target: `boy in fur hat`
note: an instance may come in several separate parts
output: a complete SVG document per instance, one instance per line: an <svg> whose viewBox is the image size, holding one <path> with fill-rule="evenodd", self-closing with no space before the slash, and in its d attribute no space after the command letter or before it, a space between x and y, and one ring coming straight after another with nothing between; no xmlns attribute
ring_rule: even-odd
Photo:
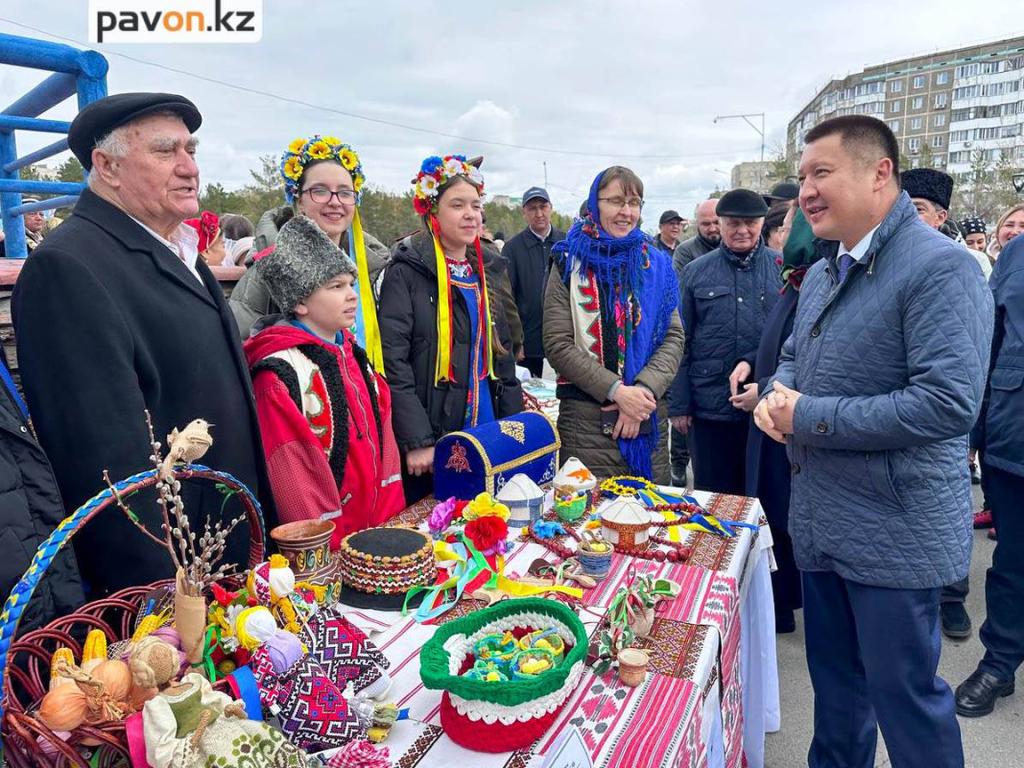
<svg viewBox="0 0 1024 768"><path fill-rule="evenodd" d="M399 456L391 422L391 393L384 378L375 372L351 331L357 319L358 297L353 288L357 267L310 219L298 215L282 227L275 247L256 256L254 267L284 314L265 318L258 333L243 345L252 374L258 415L272 490L282 523L313 519L331 520L335 526L330 547L336 550L345 534L381 524L404 508Z"/></svg>

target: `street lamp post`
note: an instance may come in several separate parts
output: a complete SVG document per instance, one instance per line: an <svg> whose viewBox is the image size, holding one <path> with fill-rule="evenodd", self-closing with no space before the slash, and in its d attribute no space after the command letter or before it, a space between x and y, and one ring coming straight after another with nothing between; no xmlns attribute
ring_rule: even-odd
<svg viewBox="0 0 1024 768"><path fill-rule="evenodd" d="M756 113L740 114L721 116L716 116L713 122L716 123L720 120L733 119L742 119L761 136L761 148L760 161L764 161L765 124L765 113L761 113ZM753 117L760 117L761 125L760 129L748 118Z"/></svg>

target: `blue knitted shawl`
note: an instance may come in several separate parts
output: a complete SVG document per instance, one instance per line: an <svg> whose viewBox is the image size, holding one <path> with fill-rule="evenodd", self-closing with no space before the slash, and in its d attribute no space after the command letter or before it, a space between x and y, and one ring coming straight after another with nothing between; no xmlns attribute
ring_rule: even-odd
<svg viewBox="0 0 1024 768"><path fill-rule="evenodd" d="M553 254L565 256L563 277L567 282L574 271L582 275L593 274L601 288L601 295L610 298L601 304L606 321L618 327L617 317L624 320L625 326L619 328L626 340L622 379L624 384L631 385L664 340L674 310L679 308L678 286L669 255L654 245L653 240L638 227L622 238L614 238L602 228L598 213L598 189L605 170L594 179L589 195L587 215L575 222L564 240L553 245ZM651 414L652 429L650 434L629 439L620 438L617 445L632 474L652 479L652 453L658 448L659 426L656 412ZM625 308L631 298L635 313L631 319Z"/></svg>

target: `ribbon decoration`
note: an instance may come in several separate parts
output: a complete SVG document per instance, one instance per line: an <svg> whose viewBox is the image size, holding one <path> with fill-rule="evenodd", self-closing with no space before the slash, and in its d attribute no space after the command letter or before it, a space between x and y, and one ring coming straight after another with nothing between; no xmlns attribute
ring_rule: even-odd
<svg viewBox="0 0 1024 768"><path fill-rule="evenodd" d="M206 673L207 679L212 683L217 681L217 669L212 657L213 651L220 645L222 629L219 625L215 624L208 626L204 642L201 662L192 667L202 667Z"/></svg>
<svg viewBox="0 0 1024 768"><path fill-rule="evenodd" d="M237 669L227 677L229 685L236 699L242 700L245 706L247 718L251 720L263 720L262 710L257 683L252 669L248 666L244 666Z"/></svg>
<svg viewBox="0 0 1024 768"><path fill-rule="evenodd" d="M438 540L434 545L435 557L440 561L454 563L449 579L430 587L415 587L407 593L401 614L407 615L409 599L421 592L427 592L426 596L414 615L414 619L420 624L439 617L455 606L463 594L483 587L500 590L516 597L538 595L548 592L558 592L582 599L582 589L562 586L537 586L519 583L504 576L504 557L498 554L493 565L476 549L464 534L459 534L459 540L451 544ZM454 597L448 598L448 592L454 589Z"/></svg>
<svg viewBox="0 0 1024 768"><path fill-rule="evenodd" d="M382 349L382 344L373 291L370 279L366 255L365 240L361 224L358 205L355 209L353 221L348 233L350 249L356 263L359 301L362 319L362 323L357 325L356 332L357 340L366 351L371 365L381 376L385 376L385 370Z"/></svg>
<svg viewBox="0 0 1024 768"><path fill-rule="evenodd" d="M681 542L683 537L679 527L686 527L686 523L681 526L669 526L667 530L670 541L675 542ZM677 519L681 516L669 510L659 510L660 514L669 522ZM684 496L676 497L671 494L665 494L667 496L700 506L696 498L689 496ZM652 507L657 505L648 505Z"/></svg>
<svg viewBox="0 0 1024 768"><path fill-rule="evenodd" d="M753 530L759 530L759 525L743 522L722 520L712 515L697 514L691 517L691 522L683 524L681 527L694 531L711 533L726 538L734 538L739 535L738 528L745 528Z"/></svg>

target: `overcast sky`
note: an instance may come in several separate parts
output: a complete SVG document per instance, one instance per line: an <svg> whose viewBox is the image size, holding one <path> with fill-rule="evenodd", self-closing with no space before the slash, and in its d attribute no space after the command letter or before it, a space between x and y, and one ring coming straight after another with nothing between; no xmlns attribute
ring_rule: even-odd
<svg viewBox="0 0 1024 768"><path fill-rule="evenodd" d="M404 192L424 156L459 152L483 154L487 193L518 196L530 185L543 183L546 161L549 192L558 210L575 211L598 170L616 163L631 167L645 180L648 219L670 207L688 213L717 186L728 188L730 170L736 162L759 159L760 136L740 119L714 123L715 115L766 112L767 147L782 147L787 123L826 81L886 60L1024 34L1016 2L988 0L974 7L965 0L821 2L675 2L590 0L475 2L427 0L298 3L281 0L264 0L265 29L261 43L224 45L94 45L109 59L108 91L164 90L188 95L204 114L199 155L203 183L219 182L230 188L242 185L261 154L280 154L292 138L317 132L337 136L360 152L369 183ZM27 25L86 45L88 37L87 0L1 0L0 33L46 38L11 22ZM42 79L42 72L0 65L0 110ZM276 96L467 138L450 138L402 129L281 101ZM163 70L117 55L121 54L271 94L265 96ZM51 143L53 136L18 133L19 151ZM75 108L71 99L46 116L70 120ZM485 144L483 140L537 148L517 149Z"/></svg>

